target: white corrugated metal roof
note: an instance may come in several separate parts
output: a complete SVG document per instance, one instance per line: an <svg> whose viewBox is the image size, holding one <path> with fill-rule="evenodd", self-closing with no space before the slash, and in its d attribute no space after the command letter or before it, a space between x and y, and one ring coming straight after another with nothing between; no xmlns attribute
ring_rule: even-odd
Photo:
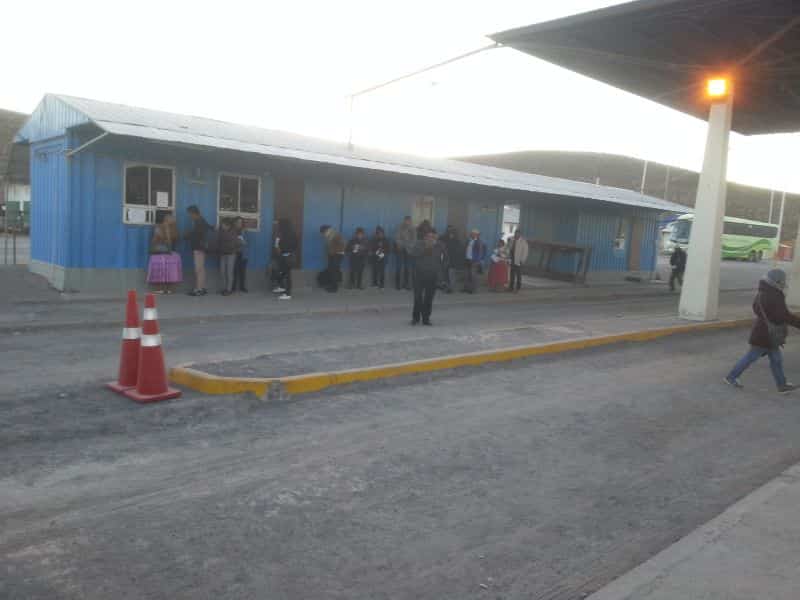
<svg viewBox="0 0 800 600"><path fill-rule="evenodd" d="M496 188L584 198L668 212L685 212L687 207L627 190L526 173L452 160L421 157L358 147L350 148L345 144L322 140L291 133L229 123L198 117L169 113L62 95L57 98L83 113L99 127L108 133L154 140L225 149L355 168L359 168Z"/></svg>

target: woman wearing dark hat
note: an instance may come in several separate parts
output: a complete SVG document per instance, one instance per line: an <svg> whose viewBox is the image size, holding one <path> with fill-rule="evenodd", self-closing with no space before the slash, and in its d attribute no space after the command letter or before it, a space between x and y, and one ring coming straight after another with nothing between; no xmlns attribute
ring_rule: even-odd
<svg viewBox="0 0 800 600"><path fill-rule="evenodd" d="M770 367L779 393L787 393L798 387L787 382L784 372L781 348L785 343L789 325L800 329L800 317L790 312L786 304L784 292L786 285L786 273L780 269L772 269L759 282L758 292L753 303L753 310L756 316L756 320L752 328L749 341L751 348L738 362L724 379L725 383L738 388L743 387L738 378L750 365L765 355L769 357Z"/></svg>

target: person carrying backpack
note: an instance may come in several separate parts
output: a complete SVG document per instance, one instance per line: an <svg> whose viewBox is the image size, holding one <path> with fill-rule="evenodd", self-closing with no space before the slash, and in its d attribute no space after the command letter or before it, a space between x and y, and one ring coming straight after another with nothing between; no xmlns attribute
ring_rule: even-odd
<svg viewBox="0 0 800 600"><path fill-rule="evenodd" d="M789 325L800 329L800 317L790 312L786 304L784 292L786 285L786 273L780 269L772 269L759 281L758 292L753 303L753 308L756 318L749 337L750 349L724 378L725 383L737 388L743 387L738 379L747 368L763 356L768 356L773 377L779 393L786 393L798 388L794 384L787 382L784 372L781 348L785 343Z"/></svg>

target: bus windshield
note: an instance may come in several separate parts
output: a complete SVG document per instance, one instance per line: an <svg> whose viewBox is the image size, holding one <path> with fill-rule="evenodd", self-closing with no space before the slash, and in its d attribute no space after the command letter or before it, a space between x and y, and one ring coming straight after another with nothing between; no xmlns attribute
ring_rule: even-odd
<svg viewBox="0 0 800 600"><path fill-rule="evenodd" d="M691 233L692 221L690 220L679 220L674 222L673 227L673 231L670 240L676 242L687 242Z"/></svg>

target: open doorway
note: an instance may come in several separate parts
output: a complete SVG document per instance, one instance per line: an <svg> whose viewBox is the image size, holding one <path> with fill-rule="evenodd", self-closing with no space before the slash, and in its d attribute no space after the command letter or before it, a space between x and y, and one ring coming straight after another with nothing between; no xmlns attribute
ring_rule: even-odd
<svg viewBox="0 0 800 600"><path fill-rule="evenodd" d="M274 220L289 219L295 231L297 238L297 268L302 267L302 262L304 199L305 185L303 179L276 177L275 182Z"/></svg>
<svg viewBox="0 0 800 600"><path fill-rule="evenodd" d="M521 208L519 204L504 204L503 211L501 233L502 238L505 240L513 236L514 232L520 227L520 218Z"/></svg>

